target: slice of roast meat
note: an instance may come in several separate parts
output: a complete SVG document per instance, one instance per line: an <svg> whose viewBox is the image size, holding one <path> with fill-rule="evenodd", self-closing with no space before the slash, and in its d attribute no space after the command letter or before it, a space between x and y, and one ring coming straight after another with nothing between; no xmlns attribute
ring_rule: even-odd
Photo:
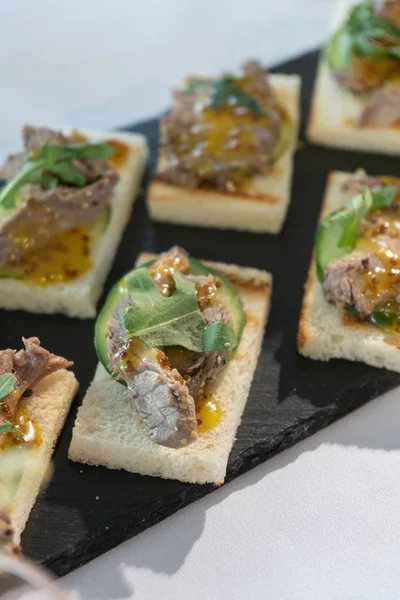
<svg viewBox="0 0 400 600"><path fill-rule="evenodd" d="M0 169L0 179L10 180L14 178L23 167L30 154L45 144L50 143L63 145L76 143L73 137L66 136L60 132L48 128L25 125L22 134L25 152L9 156ZM106 175L110 168L106 159L80 160L77 159L72 161L73 166L82 172L89 184Z"/></svg>
<svg viewBox="0 0 400 600"><path fill-rule="evenodd" d="M63 145L69 142L69 138L60 132L46 127L36 127L29 125L24 125L22 132L23 144L26 152L31 152L39 148L45 144L50 143Z"/></svg>
<svg viewBox="0 0 400 600"><path fill-rule="evenodd" d="M1 376L8 373L12 373L13 369L13 360L15 352L11 349L8 349L4 350L0 350L0 376Z"/></svg>
<svg viewBox="0 0 400 600"><path fill-rule="evenodd" d="M13 373L17 380L13 392L1 401L0 406L0 424L12 419L15 413L18 402L22 395L36 383L48 375L58 370L67 368L73 365L73 363L59 356L52 354L40 345L40 340L36 337L27 338L23 338L25 349L17 352L9 349L0 351L0 374L5 374L1 371Z"/></svg>
<svg viewBox="0 0 400 600"><path fill-rule="evenodd" d="M362 193L365 187L367 187L373 192L377 192L381 190L385 185L385 183L377 177L369 176L363 170L359 170L353 175L348 178L344 183L342 187L344 191L353 193L354 194Z"/></svg>
<svg viewBox="0 0 400 600"><path fill-rule="evenodd" d="M374 253L361 250L355 250L350 254L333 260L329 263L324 275L323 290L326 299L330 302L341 308L354 306L358 312L361 318L363 318L372 313L376 304L365 292L365 274L371 269L380 268L382 264L379 258Z"/></svg>
<svg viewBox="0 0 400 600"><path fill-rule="evenodd" d="M280 138L281 130L281 116L270 87L265 69L257 61L250 61L242 67L247 92L255 95L262 106L265 115L250 118L246 120L232 120L232 125L217 116L215 122L203 119L210 97L210 90L206 86L197 88L192 91L174 91L174 107L167 116L163 117L161 127L161 145L164 164L157 174L158 179L183 187L195 188L204 183L209 183L226 192L232 192L238 187L235 182L238 178L268 172L274 149ZM233 103L231 110L241 117L247 109ZM244 138L251 141L242 147ZM209 145L210 134L214 141Z"/></svg>
<svg viewBox="0 0 400 600"><path fill-rule="evenodd" d="M361 93L369 91L371 87L365 79L362 73L357 74L352 66L349 66L342 70L334 72L336 78L340 85L355 93Z"/></svg>
<svg viewBox="0 0 400 600"><path fill-rule="evenodd" d="M9 180L14 178L19 172L23 167L25 163L25 153L17 153L19 154L10 155L8 156L2 166L0 166L0 180Z"/></svg>
<svg viewBox="0 0 400 600"><path fill-rule="evenodd" d="M372 94L370 101L361 114L358 125L360 128L365 127L377 127L386 128L390 127L400 120L400 87L391 83L387 83Z"/></svg>
<svg viewBox="0 0 400 600"><path fill-rule="evenodd" d="M22 190L27 199L20 210L0 226L0 267L10 263L14 263L33 250L44 246L57 234L81 224L93 224L103 213L110 199L110 195L118 179L116 171L110 170L108 174L95 182L83 188L77 188L70 186L60 186L51 190L43 190L38 186L25 186Z"/></svg>
<svg viewBox="0 0 400 600"><path fill-rule="evenodd" d="M211 384L226 365L228 361L230 352L229 348L222 350L200 353L192 352L177 348L166 349L166 353L172 366L177 369L186 381L189 390L192 396L197 398L207 384ZM232 325L231 317L228 310L218 301L218 292L214 276L199 276L189 275L190 279L195 283L197 291L199 306L205 322L209 325L215 322L225 322Z"/></svg>
<svg viewBox="0 0 400 600"><path fill-rule="evenodd" d="M150 439L158 444L173 448L177 448L187 445L197 438L197 425L194 401L183 378L177 370L171 367L167 358L163 352L157 349L153 349L138 340L128 340L120 327L120 319L131 303L131 299L128 295L119 304L108 324L109 333L107 338L108 342L110 366L118 376L124 379L139 414L148 427Z"/></svg>
<svg viewBox="0 0 400 600"><path fill-rule="evenodd" d="M323 291L326 299L340 308L354 306L362 319L372 313L374 309L391 301L399 302L400 298L399 288L400 284L399 259L400 255L400 238L392 237L385 235L378 235L374 240L375 246L383 252L382 257L387 251L390 258L384 260L377 253L360 249L356 249L351 253L329 263L324 275ZM380 277L384 278L385 286L383 290L379 285Z"/></svg>

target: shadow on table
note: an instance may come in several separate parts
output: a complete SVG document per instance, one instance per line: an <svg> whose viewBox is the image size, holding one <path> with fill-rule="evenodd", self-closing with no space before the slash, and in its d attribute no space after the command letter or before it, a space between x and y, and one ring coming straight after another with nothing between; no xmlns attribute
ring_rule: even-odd
<svg viewBox="0 0 400 600"><path fill-rule="evenodd" d="M96 581L82 576L81 572L76 572L81 584L76 588L81 594L81 599L86 598L89 591L91 600L123 599L131 597L133 584L125 580L121 565L131 566L140 569L148 569L154 572L171 575L177 572L185 562L192 548L203 532L207 510L244 488L254 485L269 474L294 462L305 452L313 451L323 444L333 444L388 451L400 451L400 437L398 433L398 424L400 420L400 404L398 400L398 392L394 391L382 398L372 402L354 413L350 418L346 418L322 431L246 473L215 492L205 497L193 506L182 510L178 516L174 516L137 536L134 542L125 542L110 554L106 554L98 559ZM66 578L67 585L72 585L76 575L72 574ZM158 528L157 547L154 542L154 528ZM170 539L176 540L176 544L170 545Z"/></svg>

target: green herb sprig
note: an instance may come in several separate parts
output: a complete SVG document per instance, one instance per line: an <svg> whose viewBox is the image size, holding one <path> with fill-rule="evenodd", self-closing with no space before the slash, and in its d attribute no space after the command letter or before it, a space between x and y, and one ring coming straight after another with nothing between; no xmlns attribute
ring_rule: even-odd
<svg viewBox="0 0 400 600"><path fill-rule="evenodd" d="M232 327L226 323L217 322L207 326L199 310L194 282L178 272L174 276L175 289L171 296L165 298L161 295L147 268L143 267L135 270L127 279L125 284L134 291L133 297L134 301L121 320L122 327L129 337L138 338L152 347L175 346L181 346L189 350L200 352L207 352L225 348L232 351L237 344L236 335Z"/></svg>
<svg viewBox="0 0 400 600"><path fill-rule="evenodd" d="M330 67L334 70L341 70L351 65L354 55L369 57L389 57L400 58L400 28L390 21L375 14L372 4L369 0L364 0L353 8L347 21L332 37L326 49L326 59Z"/></svg>
<svg viewBox="0 0 400 600"><path fill-rule="evenodd" d="M185 93L192 93L202 87L206 87L210 88L210 98L207 107L215 111L222 106L232 101L241 106L246 108L255 114L260 115L264 114L261 104L254 96L240 89L238 85L240 79L232 76L227 76L221 79L196 79L191 81L185 89Z"/></svg>
<svg viewBox="0 0 400 600"><path fill-rule="evenodd" d="M62 145L49 143L44 145L39 149L30 154L27 161L21 171L11 180L0 189L0 208L7 209L14 209L17 205L17 192L24 184L38 184L47 189L55 188L60 182L71 186L82 187L87 184L87 180L83 173L72 164L73 160L79 159L90 160L114 156L115 152L108 144L80 144Z"/></svg>
<svg viewBox="0 0 400 600"><path fill-rule="evenodd" d="M17 381L16 376L10 373L7 373L0 376L0 408L3 401L14 389L15 385ZM0 425L0 436L12 430L13 426L11 423L6 421L6 422Z"/></svg>

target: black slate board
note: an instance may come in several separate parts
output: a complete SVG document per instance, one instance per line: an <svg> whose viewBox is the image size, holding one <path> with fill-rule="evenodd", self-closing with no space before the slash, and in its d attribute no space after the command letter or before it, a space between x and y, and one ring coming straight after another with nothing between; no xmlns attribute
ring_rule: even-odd
<svg viewBox="0 0 400 600"><path fill-rule="evenodd" d="M152 224L148 218L143 196L137 201L132 220L125 234L106 286L106 294L114 282L130 269L140 251L160 251L176 243L185 247L195 256L267 269L274 274L272 310L260 359L241 427L229 461L227 482L400 383L399 375L344 361L335 361L325 364L301 358L296 351L296 333L304 283L313 243L314 232L327 174L333 169L352 170L362 166L372 173L399 175L398 159L330 150L307 146L297 152L292 201L284 230L279 237ZM54 456L55 474L47 491L36 503L23 537L23 548L28 556L50 568L57 575L65 574L163 519L187 504L213 491L213 485L195 486L82 465L67 461L67 452L77 408L92 377L97 363L92 341L93 322L68 319L60 316L35 316L26 313L0 311L1 347L19 347L21 336L38 335L46 347L75 361L75 371L81 387ZM274 70L285 73L300 73L303 78L302 108L303 126L306 121L317 60L316 51L287 63ZM156 162L157 124L154 120L127 129L146 134L151 148L150 173Z"/></svg>

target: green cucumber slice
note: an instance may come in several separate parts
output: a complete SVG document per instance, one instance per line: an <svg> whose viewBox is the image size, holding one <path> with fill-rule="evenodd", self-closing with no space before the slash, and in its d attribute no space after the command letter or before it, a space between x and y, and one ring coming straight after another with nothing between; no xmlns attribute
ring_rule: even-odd
<svg viewBox="0 0 400 600"><path fill-rule="evenodd" d="M4 265L6 266L0 268L0 279L12 278L15 279L20 279L24 278L25 272L24 274L24 270L20 267L8 265Z"/></svg>
<svg viewBox="0 0 400 600"><path fill-rule="evenodd" d="M334 71L340 71L350 66L352 62L354 44L353 39L347 27L342 27L331 38L325 50L325 59L330 69Z"/></svg>
<svg viewBox="0 0 400 600"><path fill-rule="evenodd" d="M288 149L291 145L293 140L293 125L290 116L286 110L281 108L282 123L281 128L281 133L280 138L277 144L274 149L271 157L270 164L272 165L278 162Z"/></svg>
<svg viewBox="0 0 400 600"><path fill-rule="evenodd" d="M105 209L103 214L99 218L95 224L93 228L93 238L96 239L102 236L106 231L108 227L111 220L111 206L108 204Z"/></svg>
<svg viewBox="0 0 400 600"><path fill-rule="evenodd" d="M219 291L222 303L228 308L233 321L232 325L237 337L239 344L246 321L246 317L242 302L234 287L225 276L222 275L218 270L205 266L201 261L190 258L190 274L197 275L207 275L211 274L217 276L222 285ZM95 326L95 347L99 360L108 372L108 350L106 338L107 326L114 310L122 298L128 291L127 279L131 273L128 273L119 281L114 286L111 290L97 318ZM149 266L155 261L151 261L141 266ZM235 352L236 348L232 348L231 355Z"/></svg>

